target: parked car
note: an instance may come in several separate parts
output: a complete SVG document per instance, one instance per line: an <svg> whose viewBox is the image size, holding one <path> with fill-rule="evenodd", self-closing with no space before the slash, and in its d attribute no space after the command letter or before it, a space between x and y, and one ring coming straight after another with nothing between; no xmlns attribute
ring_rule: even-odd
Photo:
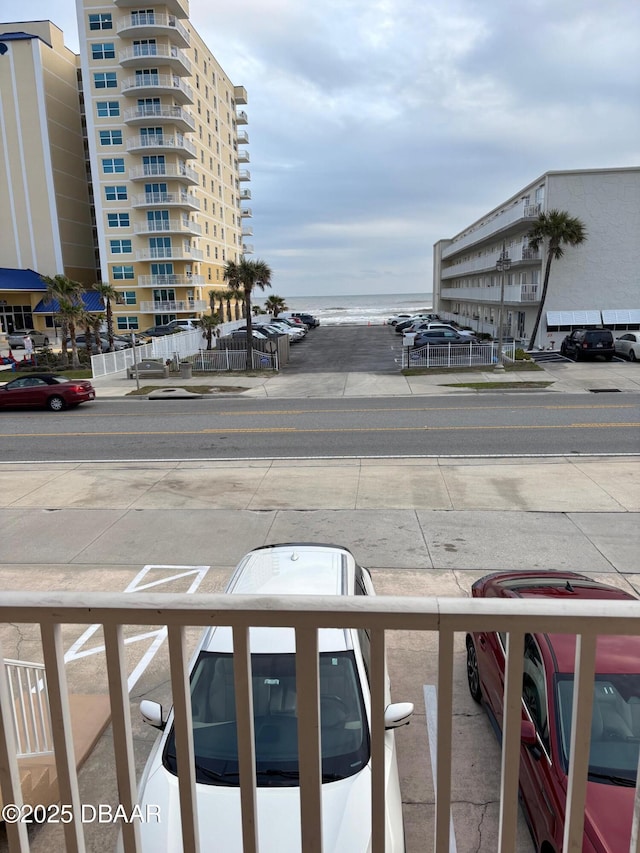
<svg viewBox="0 0 640 853"><path fill-rule="evenodd" d="M629 332L616 339L614 343L615 353L623 356L627 358L631 361L635 361L640 360L640 332Z"/></svg>
<svg viewBox="0 0 640 853"><path fill-rule="evenodd" d="M389 317L386 321L388 325L395 326L399 322L403 322L403 321L411 319L412 315L407 313L400 313Z"/></svg>
<svg viewBox="0 0 640 853"><path fill-rule="evenodd" d="M297 318L301 320L308 328L317 328L320 324L320 320L314 316L310 314L302 312L294 312L291 314L291 318Z"/></svg>
<svg viewBox="0 0 640 853"><path fill-rule="evenodd" d="M166 324L164 325L159 325L153 326L143 331L141 334L150 337L155 337L174 334L182 330L173 325Z"/></svg>
<svg viewBox="0 0 640 853"><path fill-rule="evenodd" d="M73 407L83 402L92 401L95 397L95 391L91 383L87 380L70 379L60 375L45 373L21 376L0 387L0 407L46 407L53 411L60 411L68 407Z"/></svg>
<svg viewBox="0 0 640 853"><path fill-rule="evenodd" d="M332 853L365 853L371 849L371 697L368 674L370 670L368 630L318 630L322 784L322 814L325 836ZM257 833L260 850L293 853L301 850L295 634L291 628L250 628L250 637L256 769ZM215 840L215 849L229 853L243 851L233 660L233 636L229 626L210 627L202 637L190 667L190 680L199 834L203 845ZM226 594L275 595L375 595L369 571L359 566L348 550L337 546L293 543L260 547L243 557L226 588ZM146 766L139 787L140 807L153 804L170 819L140 825L143 852L182 850L179 819L174 812L178 791L175 733L172 713L164 726L161 706L146 699L140 706L144 721L164 730ZM386 852L404 852L403 822L394 733L394 729L408 723L414 707L411 703L391 703L387 680L385 703Z"/></svg>
<svg viewBox="0 0 640 853"><path fill-rule="evenodd" d="M199 328L200 324L198 319L187 318L189 319L179 319L171 321L168 325L174 327L178 331L188 331L193 330Z"/></svg>
<svg viewBox="0 0 640 853"><path fill-rule="evenodd" d="M468 347L470 343L476 342L471 338L451 329L433 329L419 332L414 339L414 347L419 347L427 345L439 346L449 344L457 346L464 345Z"/></svg>
<svg viewBox="0 0 640 853"><path fill-rule="evenodd" d="M26 335L30 336L32 340L34 348L45 347L49 345L50 340L47 334L31 329L14 330L7 335L7 343L10 349L14 349L25 348L24 339Z"/></svg>
<svg viewBox="0 0 640 853"><path fill-rule="evenodd" d="M396 333L401 333L412 324L418 322L434 322L439 320L438 315L430 313L418 313L420 314L415 314L410 317L395 324Z"/></svg>
<svg viewBox="0 0 640 853"><path fill-rule="evenodd" d="M562 342L560 350L561 354L568 357L572 357L577 360L602 356L609 362L615 353L613 334L609 329L576 329L566 336Z"/></svg>
<svg viewBox="0 0 640 853"><path fill-rule="evenodd" d="M236 329L231 332L231 337L235 339L246 339L247 335L247 331L246 327L241 327L243 328ZM252 328L252 337L257 340L266 340L269 336L265 331L258 329Z"/></svg>
<svg viewBox="0 0 640 853"><path fill-rule="evenodd" d="M640 637L600 636L597 641L592 723L582 851L614 853L629 849L640 740ZM522 804L537 851L559 853L562 849L570 751L576 636L571 634L541 632L525 634L519 783ZM636 600L632 594L573 572L540 571L496 572L473 583L472 594L476 598L548 599L556 605L568 609L573 601L602 599L613 602ZM468 685L473 699L482 702L498 734L503 726L506 634L478 632L466 636Z"/></svg>
<svg viewBox="0 0 640 853"><path fill-rule="evenodd" d="M258 327L262 329L269 329L280 334L287 334L291 342L297 342L303 339L306 334L306 329L302 327L297 327L296 324L291 325L283 321L274 321L263 326Z"/></svg>
<svg viewBox="0 0 640 853"><path fill-rule="evenodd" d="M105 337L100 337L100 350L97 345L93 334L90 339L91 350L93 354L97 354L101 352L108 352L110 348L109 340ZM131 348L131 341L122 340L114 336L114 350L118 351L124 349ZM85 334L78 334L76 337L76 343L78 348L86 349L87 345ZM66 339L67 348L71 348L71 337Z"/></svg>

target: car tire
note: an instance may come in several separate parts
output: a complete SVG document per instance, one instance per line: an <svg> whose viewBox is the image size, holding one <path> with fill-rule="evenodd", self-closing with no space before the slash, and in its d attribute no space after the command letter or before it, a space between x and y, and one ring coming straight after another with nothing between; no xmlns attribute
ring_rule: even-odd
<svg viewBox="0 0 640 853"><path fill-rule="evenodd" d="M50 342L48 337L45 337L43 341L43 345L44 347L48 347Z"/></svg>
<svg viewBox="0 0 640 853"><path fill-rule="evenodd" d="M480 703L482 698L477 657L475 647L471 636L467 635L466 639L467 659L467 678L469 689L472 699L476 702Z"/></svg>
<svg viewBox="0 0 640 853"><path fill-rule="evenodd" d="M631 361L633 362L637 360L637 357L635 351L632 349L630 349L629 354L629 361Z"/></svg>
<svg viewBox="0 0 640 853"><path fill-rule="evenodd" d="M61 396L57 395L53 395L47 399L47 406L51 411L55 411L57 412L62 411L65 407L65 401Z"/></svg>

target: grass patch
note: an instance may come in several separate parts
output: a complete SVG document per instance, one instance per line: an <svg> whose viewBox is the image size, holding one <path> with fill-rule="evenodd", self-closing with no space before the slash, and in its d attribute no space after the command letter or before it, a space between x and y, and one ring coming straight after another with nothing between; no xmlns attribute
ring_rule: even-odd
<svg viewBox="0 0 640 853"><path fill-rule="evenodd" d="M485 365L483 366L468 366L434 367L427 368L425 367L405 368L401 370L402 375L409 376L442 374L446 375L454 373L459 374L472 374L486 373L494 369L494 365ZM541 372L544 370L535 361L523 361L505 366L505 373Z"/></svg>
<svg viewBox="0 0 640 853"><path fill-rule="evenodd" d="M488 389L519 389L545 388L554 384L553 381L521 381L517 382L499 381L489 381L487 382L442 383L440 387L470 388L479 390Z"/></svg>
<svg viewBox="0 0 640 853"><path fill-rule="evenodd" d="M128 392L126 396L145 396L154 391L160 391L170 387L180 388L193 393L204 395L210 395L218 393L241 393L250 389L242 386L227 386L198 385L194 384L182 385L177 381L174 387L165 385L159 386L141 386L140 389L133 389Z"/></svg>

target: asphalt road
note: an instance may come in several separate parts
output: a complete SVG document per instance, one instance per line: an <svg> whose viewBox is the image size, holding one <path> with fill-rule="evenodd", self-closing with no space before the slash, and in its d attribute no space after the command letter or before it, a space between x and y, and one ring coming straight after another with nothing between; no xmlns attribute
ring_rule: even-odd
<svg viewBox="0 0 640 853"><path fill-rule="evenodd" d="M402 398L273 400L228 398L158 401L130 398L99 401L57 414L44 411L3 411L0 416L0 459L7 461L197 459L363 456L485 455L638 453L639 448L640 400L614 393L562 396L545 393L485 393L424 399Z"/></svg>

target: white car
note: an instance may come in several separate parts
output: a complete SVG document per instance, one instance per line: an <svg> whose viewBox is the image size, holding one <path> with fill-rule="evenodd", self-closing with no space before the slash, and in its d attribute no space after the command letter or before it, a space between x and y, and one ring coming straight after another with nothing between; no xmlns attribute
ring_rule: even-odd
<svg viewBox="0 0 640 853"><path fill-rule="evenodd" d="M275 321L264 326L263 328L270 329L279 332L279 333L288 335L292 342L296 342L302 340L305 336L306 332L302 328L298 329L283 323L279 323Z"/></svg>
<svg viewBox="0 0 640 853"><path fill-rule="evenodd" d="M440 322L418 322L411 327L404 329L405 333L412 332L417 332L437 330L446 330L455 332L459 335L473 339L475 338L475 333L469 330L465 330Z"/></svg>
<svg viewBox="0 0 640 853"><path fill-rule="evenodd" d="M640 332L627 332L615 340L614 345L616 354L622 355L632 361L636 361L640 360Z"/></svg>
<svg viewBox="0 0 640 853"><path fill-rule="evenodd" d="M386 321L388 325L395 326L399 322L410 319L412 315L405 313L400 313L389 317Z"/></svg>
<svg viewBox="0 0 640 853"><path fill-rule="evenodd" d="M371 765L370 746L371 698L368 679L369 637L365 630L322 629L318 630L322 767L322 820L326 849L336 853L367 853L371 848ZM290 628L250 628L257 787L256 793L259 848L267 853L301 853L295 638ZM231 628L221 626L207 629L189 666L196 773L197 814L201 848L226 853L242 853L241 805L238 772L232 638ZM329 545L288 544L262 547L248 553L239 564L225 591L230 594L375 595L370 573L358 565L349 550ZM155 805L163 820L141 824L142 850L147 853L182 852L175 737L172 713L151 754L140 783L140 806ZM408 723L414 707L411 703L391 704L387 678L385 705L386 741L386 853L402 853L405 847L394 729ZM163 727L161 706L145 699L140 705L143 718L152 725Z"/></svg>

